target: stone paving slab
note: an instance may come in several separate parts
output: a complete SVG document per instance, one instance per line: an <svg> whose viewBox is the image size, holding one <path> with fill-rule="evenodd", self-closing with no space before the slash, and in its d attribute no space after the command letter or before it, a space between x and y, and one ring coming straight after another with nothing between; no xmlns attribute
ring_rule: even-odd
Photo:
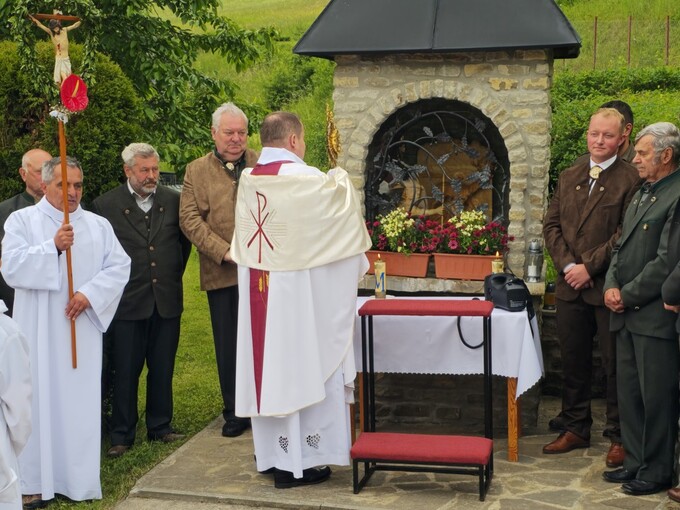
<svg viewBox="0 0 680 510"><path fill-rule="evenodd" d="M651 510L680 509L680 505L671 503L664 493L643 497L626 496L617 485L604 482L601 477L608 444L594 438L590 448L577 450L561 455L542 455L541 447L554 438L555 434L527 436L520 439L520 458L518 463L507 462L507 443L503 438L494 441L494 475L485 503L478 500L477 477L463 475L392 472L376 472L367 485L358 495L352 494L351 467L334 467L330 481L319 485L280 490L274 488L272 476L257 474L253 458L252 437L249 431L239 438L229 439L221 437L221 419L217 419L139 480L127 498L117 506L116 510L142 510L162 508L166 510L194 509L198 510L294 509L351 510L411 510L417 508L440 510L492 509L499 510L556 509Z"/></svg>

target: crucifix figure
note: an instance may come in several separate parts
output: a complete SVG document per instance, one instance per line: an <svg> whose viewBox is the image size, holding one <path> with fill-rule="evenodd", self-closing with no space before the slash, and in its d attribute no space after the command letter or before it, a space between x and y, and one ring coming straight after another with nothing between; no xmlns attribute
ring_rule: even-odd
<svg viewBox="0 0 680 510"><path fill-rule="evenodd" d="M78 28L81 24L79 18L72 16L65 16L58 13L50 15L45 15L37 14L36 16L28 15L33 23L48 34L54 46L55 51L54 82L58 85L67 77L72 74L71 68L71 64L68 52L69 43L67 34L71 30ZM40 22L37 18L45 19L50 18L49 27ZM61 22L65 20L76 21L73 24L63 27Z"/></svg>

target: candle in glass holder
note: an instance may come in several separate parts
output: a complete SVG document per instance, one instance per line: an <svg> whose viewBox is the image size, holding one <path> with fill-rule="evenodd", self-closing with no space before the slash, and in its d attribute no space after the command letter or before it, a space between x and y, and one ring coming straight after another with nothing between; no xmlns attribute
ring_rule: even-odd
<svg viewBox="0 0 680 510"><path fill-rule="evenodd" d="M374 273L376 282L375 289L375 298L382 299L386 298L386 265L385 261L381 260L379 254L377 259L374 264Z"/></svg>
<svg viewBox="0 0 680 510"><path fill-rule="evenodd" d="M496 258L492 260L491 265L492 263L492 273L503 273L504 271L504 262L498 251L496 253Z"/></svg>

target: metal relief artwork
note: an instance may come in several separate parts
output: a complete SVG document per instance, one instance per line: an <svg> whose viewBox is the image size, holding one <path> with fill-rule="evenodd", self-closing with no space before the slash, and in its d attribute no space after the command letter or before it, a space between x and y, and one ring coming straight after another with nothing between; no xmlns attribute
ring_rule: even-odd
<svg viewBox="0 0 680 510"><path fill-rule="evenodd" d="M367 218L372 218L400 206L414 215L421 215L443 222L465 210L479 210L485 213L489 221L496 220L507 223L507 196L509 184L508 164L500 161L496 153L506 154L504 146L499 146L487 132L496 130L488 120L468 107L455 111L451 108L422 111L419 106L394 114L385 124L386 128L376 136L367 166L366 199Z"/></svg>

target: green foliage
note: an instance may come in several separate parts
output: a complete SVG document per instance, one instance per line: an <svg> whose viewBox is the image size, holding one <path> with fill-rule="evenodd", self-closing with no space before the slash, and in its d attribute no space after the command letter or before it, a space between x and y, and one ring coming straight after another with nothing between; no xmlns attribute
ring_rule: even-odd
<svg viewBox="0 0 680 510"><path fill-rule="evenodd" d="M305 133L306 149L305 160L309 165L314 166L322 170L328 169L329 163L327 152L326 129L326 105L332 106L333 73L334 63L320 59L308 59L313 63L315 71L312 77L312 89L311 93L290 104L288 108L299 115L305 127Z"/></svg>
<svg viewBox="0 0 680 510"><path fill-rule="evenodd" d="M630 104L635 117L634 128L631 138L643 127L655 122L666 121L678 124L680 117L680 70L662 67L574 73L566 72L558 74L555 78L552 97L552 107L553 111L552 130L550 187L553 188L560 172L571 165L577 157L587 152L585 133L591 116L602 103L614 99L620 99Z"/></svg>
<svg viewBox="0 0 680 510"><path fill-rule="evenodd" d="M65 127L68 154L77 158L83 166L85 181L83 201L86 205L100 193L118 184L122 175L121 150L126 144L144 139L144 132L141 126L142 114L142 104L130 82L109 58L98 54L95 59L93 69L100 78L88 91L89 105L82 113L71 115ZM50 103L36 93L33 84L33 75L23 68L18 57L16 43L0 42L0 54L4 55L0 63L0 106L2 113L0 124L0 198L6 198L24 189L18 174L22 154L32 147L42 147L56 157L59 153L58 122L49 116ZM46 68L53 64L53 50L51 44L42 42L36 46L36 65ZM74 66L80 65L83 57L82 46L72 44L70 52Z"/></svg>
<svg viewBox="0 0 680 510"><path fill-rule="evenodd" d="M280 110L284 108L294 100L308 94L311 90L313 85L312 80L315 70L314 62L308 58L292 55L291 57L279 59L276 68L270 76L270 82L265 87L265 103L266 107L273 111Z"/></svg>
<svg viewBox="0 0 680 510"><path fill-rule="evenodd" d="M162 160L181 171L189 161L205 153L211 145L209 134L210 115L219 104L233 98L234 90L231 80L215 78L196 69L194 62L200 53L213 53L232 65L237 72L242 70L272 49L272 41L275 31L271 28L251 30L242 29L230 20L216 14L219 0L193 0L186 2L171 0L144 1L140 0L69 0L57 2L48 0L29 0L1 5L0 14L9 23L0 29L0 38L11 38L19 42L19 59L23 68L34 77L34 95L52 99L49 68L36 63L34 47L37 39L46 35L34 27L27 17L27 13L50 12L57 6L66 14L78 15L84 24L68 36L84 43L84 54L80 67L73 67L91 86L102 79L95 67L94 51L108 54L122 69L146 104L141 117L148 140L158 148ZM171 13L182 25L175 24L166 18L166 13Z"/></svg>

